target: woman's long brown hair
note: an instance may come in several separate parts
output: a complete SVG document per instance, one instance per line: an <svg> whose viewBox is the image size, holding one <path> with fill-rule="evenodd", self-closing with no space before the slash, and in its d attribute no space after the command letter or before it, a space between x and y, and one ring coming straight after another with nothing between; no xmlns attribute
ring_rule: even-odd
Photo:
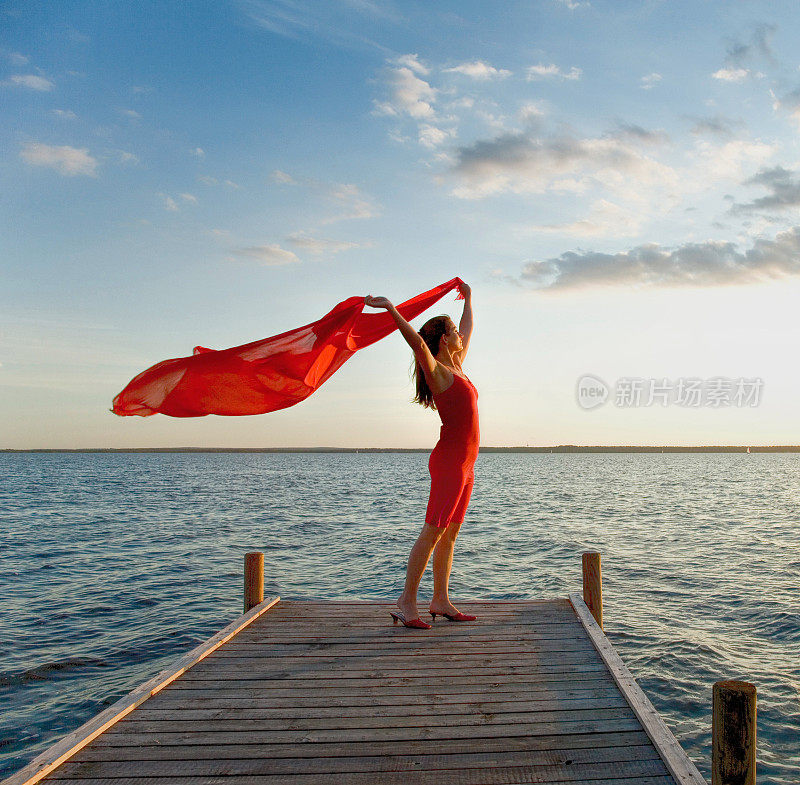
<svg viewBox="0 0 800 785"><path fill-rule="evenodd" d="M418 332L434 356L438 354L441 337L447 333L450 317L446 315L441 315L429 319ZM427 408L436 409L432 393L427 383L423 370L415 356L413 362L412 376L415 380L416 386L416 395L412 400Z"/></svg>

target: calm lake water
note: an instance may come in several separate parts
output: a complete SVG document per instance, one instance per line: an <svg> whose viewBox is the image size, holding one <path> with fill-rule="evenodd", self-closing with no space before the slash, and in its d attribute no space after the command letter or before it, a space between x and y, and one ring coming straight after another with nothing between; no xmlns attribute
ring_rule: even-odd
<svg viewBox="0 0 800 785"><path fill-rule="evenodd" d="M234 618L241 610L241 563L246 550L265 551L266 592L293 599L393 599L400 593L408 551L421 526L428 490L427 454L0 454L0 775L7 775ZM452 599L562 597L581 588L580 553L598 549L603 555L605 629L617 650L702 773L710 779L711 688L716 679L735 678L754 682L758 689L759 785L797 785L800 777L800 454L486 454L478 458L473 499L459 538L451 585ZM431 590L429 570L420 589L423 602Z"/></svg>

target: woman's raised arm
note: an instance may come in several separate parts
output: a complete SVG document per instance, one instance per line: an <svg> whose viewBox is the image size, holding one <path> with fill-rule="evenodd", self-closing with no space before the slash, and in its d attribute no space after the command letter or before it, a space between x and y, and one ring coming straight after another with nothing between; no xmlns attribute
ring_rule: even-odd
<svg viewBox="0 0 800 785"><path fill-rule="evenodd" d="M459 359L462 363L466 355L473 329L473 317L471 303L471 288L466 284L462 284L460 289L464 297L464 303L462 317L460 321L459 330L461 334L463 347L459 353Z"/></svg>
<svg viewBox="0 0 800 785"><path fill-rule="evenodd" d="M401 315L387 298L367 296L365 300L365 305L377 308L384 308L390 313L407 343L411 348L424 371L431 375L436 367L436 361L423 339L410 323Z"/></svg>

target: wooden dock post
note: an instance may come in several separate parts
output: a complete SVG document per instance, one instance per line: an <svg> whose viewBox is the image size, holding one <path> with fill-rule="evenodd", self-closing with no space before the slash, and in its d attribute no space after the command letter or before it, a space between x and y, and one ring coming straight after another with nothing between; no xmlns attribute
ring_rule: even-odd
<svg viewBox="0 0 800 785"><path fill-rule="evenodd" d="M245 554L244 571L244 611L246 614L249 610L262 602L264 598L264 556L263 552L249 552Z"/></svg>
<svg viewBox="0 0 800 785"><path fill-rule="evenodd" d="M756 785L756 690L755 685L742 681L718 681L713 686L712 751L712 785Z"/></svg>
<svg viewBox="0 0 800 785"><path fill-rule="evenodd" d="M601 554L597 552L584 552L582 556L583 584L583 599L601 629L603 628L602 611L602 588L601 565Z"/></svg>

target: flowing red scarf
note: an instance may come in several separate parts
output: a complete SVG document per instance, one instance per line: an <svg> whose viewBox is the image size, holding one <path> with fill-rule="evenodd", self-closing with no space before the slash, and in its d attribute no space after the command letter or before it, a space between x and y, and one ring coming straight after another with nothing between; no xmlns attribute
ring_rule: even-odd
<svg viewBox="0 0 800 785"><path fill-rule="evenodd" d="M224 350L213 350L195 346L193 356L162 361L139 374L114 398L112 411L119 416L148 416L159 413L175 417L196 417L211 414L232 416L260 414L292 406L308 397L331 376L357 351L381 339L398 328L389 312L363 313L364 297L351 297L341 302L318 321L272 337ZM464 299L460 290L461 280L457 277L396 306L399 313L407 320L413 319L455 288L459 289L457 299Z"/></svg>

